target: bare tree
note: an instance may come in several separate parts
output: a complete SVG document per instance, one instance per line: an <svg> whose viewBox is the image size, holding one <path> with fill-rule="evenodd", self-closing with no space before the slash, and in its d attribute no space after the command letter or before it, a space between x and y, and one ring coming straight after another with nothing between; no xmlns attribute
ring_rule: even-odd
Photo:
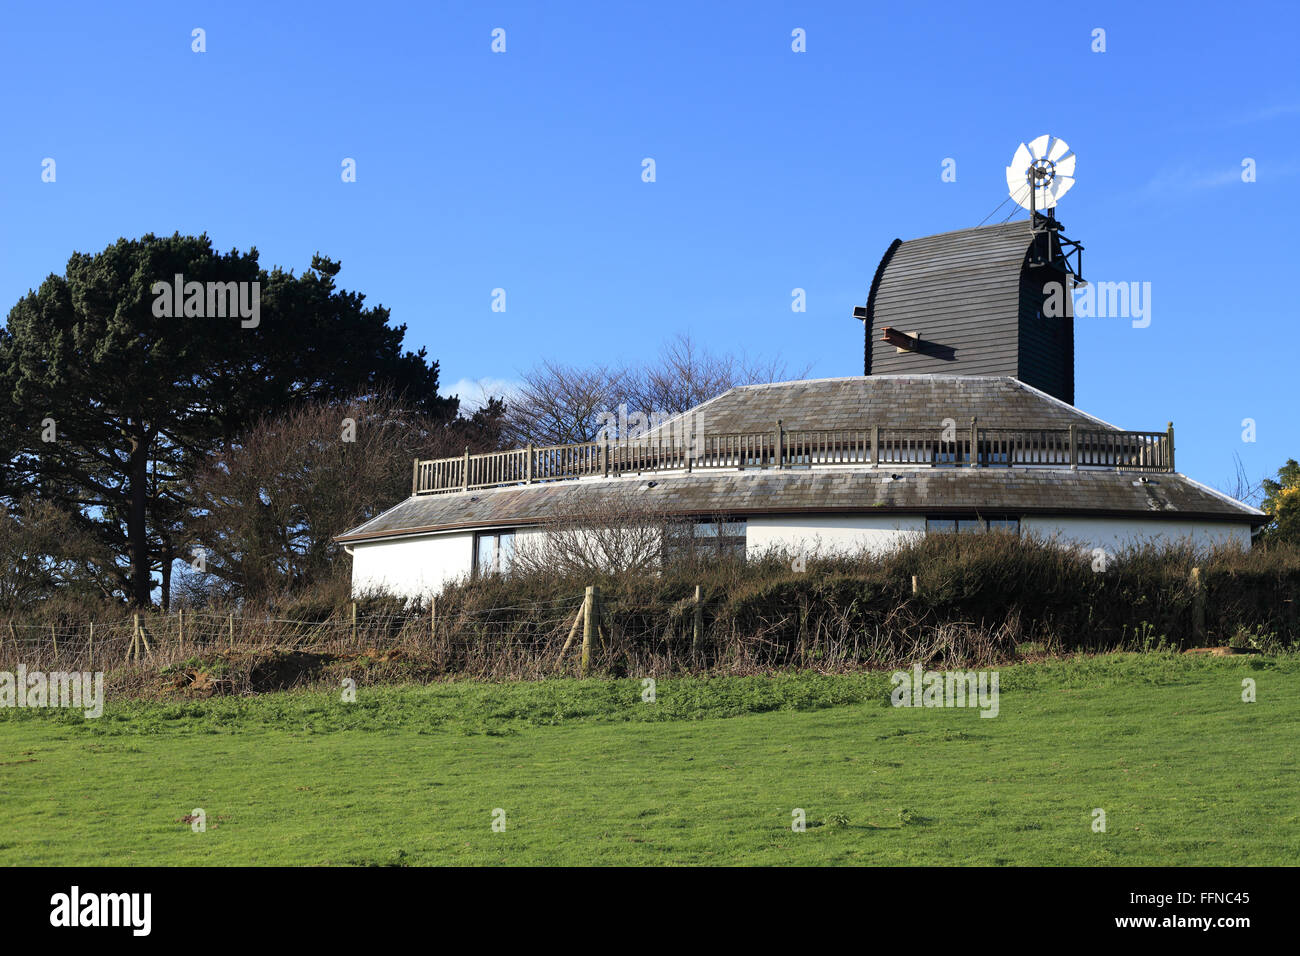
<svg viewBox="0 0 1300 956"><path fill-rule="evenodd" d="M662 566L666 532L682 520L657 503L651 490L642 482L627 481L614 483L597 494L580 495L565 513L517 541L512 568L525 573L548 573L597 575L656 571Z"/></svg>
<svg viewBox="0 0 1300 956"><path fill-rule="evenodd" d="M688 333L681 333L662 347L656 360L631 371L627 374L626 401L631 408L668 415L682 414L738 385L756 384L801 377L807 374L807 367L790 376L784 363L777 359L765 360L712 352L701 346Z"/></svg>
<svg viewBox="0 0 1300 956"><path fill-rule="evenodd" d="M1217 489L1223 493L1239 501L1258 507L1264 491L1263 480L1250 480L1239 454L1234 453L1234 475L1231 480Z"/></svg>
<svg viewBox="0 0 1300 956"><path fill-rule="evenodd" d="M511 445L595 442L612 422L625 423L630 416L646 423L681 414L737 385L771 382L791 377L780 360L765 361L714 353L698 345L688 334L681 334L664 345L656 359L638 366L597 366L585 369L549 360L524 373L522 386L509 402L505 418L505 439ZM615 431L624 439L622 424ZM807 374L806 367L792 377Z"/></svg>
<svg viewBox="0 0 1300 956"><path fill-rule="evenodd" d="M410 494L412 459L453 456L470 443L478 450L496 446L491 423L460 419L451 422L429 418L385 394L311 404L281 416L260 420L234 445L213 459L195 480L192 498L199 503L200 516L195 525L196 540L184 550L186 559L201 548L201 574L214 576L219 583L187 580L180 591L191 598L216 592L257 599L325 580L340 570L334 536L368 519Z"/></svg>
<svg viewBox="0 0 1300 956"><path fill-rule="evenodd" d="M10 514L0 510L0 610L11 613L20 609L29 609L61 592L102 599L111 597L113 590L114 557L111 551L99 544L85 526L85 519L47 501L25 497Z"/></svg>
<svg viewBox="0 0 1300 956"><path fill-rule="evenodd" d="M525 373L521 384L507 405L503 426L503 436L508 444L521 446L530 442L540 445L580 443L594 440L602 426L602 415L617 403L625 388L626 370L602 365L584 369L555 361L547 360Z"/></svg>

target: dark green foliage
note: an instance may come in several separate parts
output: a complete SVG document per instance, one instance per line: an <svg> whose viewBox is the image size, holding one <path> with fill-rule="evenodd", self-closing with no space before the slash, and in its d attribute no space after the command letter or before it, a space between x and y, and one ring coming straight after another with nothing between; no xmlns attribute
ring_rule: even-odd
<svg viewBox="0 0 1300 956"><path fill-rule="evenodd" d="M1266 542L1245 554L1225 552L1205 563L1202 573L1207 591L1207 630L1225 642L1242 631L1254 635L1253 645L1296 646L1300 641L1300 543L1282 544Z"/></svg>
<svg viewBox="0 0 1300 956"><path fill-rule="evenodd" d="M28 494L68 509L113 557L104 572L119 595L140 606L149 605L155 568L162 571L164 589L173 558L183 556L185 527L192 507L184 487L201 462L220 447L228 447L253 420L309 401L387 389L422 411L451 416L456 402L437 395L437 368L423 353L402 352L403 326L389 326L387 309L364 305L364 296L335 287L339 264L318 255L303 275L260 267L257 251L218 253L206 236L149 236L120 240L98 254L73 254L63 275L52 275L12 307L0 338L0 498L11 503ZM176 275L197 283L261 283L257 326L244 328L240 318L160 315L154 284L171 283Z"/></svg>
<svg viewBox="0 0 1300 956"><path fill-rule="evenodd" d="M1262 486L1264 496L1261 507L1272 519L1264 530L1265 539L1276 542L1300 542L1300 462L1290 458L1277 473L1277 480L1263 479Z"/></svg>

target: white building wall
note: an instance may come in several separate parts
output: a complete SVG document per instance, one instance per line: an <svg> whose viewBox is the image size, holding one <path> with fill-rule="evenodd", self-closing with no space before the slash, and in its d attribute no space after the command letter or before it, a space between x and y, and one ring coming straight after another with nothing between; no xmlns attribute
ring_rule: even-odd
<svg viewBox="0 0 1300 956"><path fill-rule="evenodd" d="M1113 518L1026 516L1021 519L1021 534L1033 533L1045 539L1054 539L1063 543L1074 543L1089 550L1099 547L1113 554L1126 547L1149 543L1162 544L1189 541L1198 548L1207 549L1215 546L1235 544L1248 550L1251 542L1250 524L1246 523Z"/></svg>
<svg viewBox="0 0 1300 956"><path fill-rule="evenodd" d="M547 531L539 528L524 527L516 530L515 547L517 553L534 548L545 547Z"/></svg>
<svg viewBox="0 0 1300 956"><path fill-rule="evenodd" d="M425 599L453 581L471 574L475 533L468 531L364 543L353 545L353 594L360 595L370 591L383 591L408 598ZM747 519L746 550L752 557L774 547L805 554L855 553L862 550L879 554L905 541L909 536L925 534L925 516L887 515L790 515L786 516L752 516ZM1103 548L1112 554L1133 543L1189 541L1201 548L1234 543L1243 548L1250 548L1250 524L1243 523L1072 517L1026 516L1021 518L1021 532L1076 545L1086 549ZM529 539L545 532L519 529L515 548L528 547Z"/></svg>
<svg viewBox="0 0 1300 956"><path fill-rule="evenodd" d="M880 553L900 544L909 536L926 533L924 516L872 515L785 515L747 518L746 554L757 555L773 547L795 553L802 551L808 554L854 553L864 550L873 553Z"/></svg>
<svg viewBox="0 0 1300 956"><path fill-rule="evenodd" d="M910 535L925 534L925 516L826 515L822 516L794 516L749 517L746 551L753 556L773 546L793 552L849 553L864 549L877 554L899 544ZM1200 549L1234 544L1244 549L1250 548L1251 534L1249 523L1117 518L1023 516L1020 522L1021 533L1073 544L1091 550L1098 547L1113 553L1131 545L1188 541Z"/></svg>
<svg viewBox="0 0 1300 956"><path fill-rule="evenodd" d="M353 545L352 589L354 597L371 591L382 591L407 598L424 599L441 590L447 583L469 575L472 569L474 532L455 532L446 534L407 538L398 538Z"/></svg>

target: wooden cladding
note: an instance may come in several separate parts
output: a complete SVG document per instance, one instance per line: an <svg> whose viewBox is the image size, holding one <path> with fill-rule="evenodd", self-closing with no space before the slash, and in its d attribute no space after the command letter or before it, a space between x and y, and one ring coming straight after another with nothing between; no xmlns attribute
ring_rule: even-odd
<svg viewBox="0 0 1300 956"><path fill-rule="evenodd" d="M1061 242L1077 247L1054 230L1034 232L1027 221L1018 221L951 232L891 244L876 271L865 309L855 309L854 316L865 319L864 374L869 375L943 374L1014 377L1071 405L1074 401L1074 325L1068 293L1063 295L1064 315L1051 316L1044 305L1048 297L1057 298L1068 286L1068 273L1061 268L1037 264L1046 257L1063 267L1067 260Z"/></svg>
<svg viewBox="0 0 1300 956"><path fill-rule="evenodd" d="M1159 472L1174 472L1174 438L1172 425L1165 431L1128 431L1083 429L1076 426L1054 429L1013 429L955 426L944 429L888 429L873 427L849 430L786 430L777 422L769 432L701 435L692 447L674 440L641 439L526 448L414 462L412 494L442 493L558 480L628 474L728 469L793 469L836 466L1022 467L1105 468Z"/></svg>

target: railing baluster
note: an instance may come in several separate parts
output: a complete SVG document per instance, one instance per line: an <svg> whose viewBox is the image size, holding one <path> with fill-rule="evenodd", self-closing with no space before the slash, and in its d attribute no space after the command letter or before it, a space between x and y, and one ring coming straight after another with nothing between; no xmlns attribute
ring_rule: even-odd
<svg viewBox="0 0 1300 956"><path fill-rule="evenodd" d="M663 437L514 449L416 462L414 473L414 494L439 493L531 482L573 479L600 474L640 473L705 468L768 469L781 463L808 468L861 464L951 465L966 462L1011 466L1082 466L1169 472L1173 459L1169 431L1118 431L1075 427L1071 429L1014 429L984 428L950 442L922 429L785 430L779 449L775 432L727 433L698 438L693 459L689 446Z"/></svg>

